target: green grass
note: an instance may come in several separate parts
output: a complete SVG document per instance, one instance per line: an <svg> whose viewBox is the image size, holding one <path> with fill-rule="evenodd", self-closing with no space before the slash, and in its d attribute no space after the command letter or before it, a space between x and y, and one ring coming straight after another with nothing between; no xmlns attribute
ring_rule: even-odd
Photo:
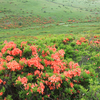
<svg viewBox="0 0 100 100"><path fill-rule="evenodd" d="M82 0L84 1L79 0L75 1L71 0L70 1L66 0L53 0L53 3L52 0L12 0L8 1L10 0L3 1L5 0L0 0L0 36L1 40L3 40L13 36L18 36L22 35L29 36L43 35L48 34L62 34L71 33L82 34L91 32L91 30L93 34L94 32L98 34L99 32L99 20L100 22L99 13L99 7L100 3L99 0ZM44 22L45 19L44 18L48 21L50 17L55 21L47 24L44 24L35 23L31 22L38 18L42 21ZM3 29L9 25L10 24L12 24L12 27L8 29ZM68 22L69 18L71 20L75 20L75 22ZM14 27L16 21L17 25L18 23L18 27ZM61 25L59 25L61 23L65 23ZM20 27L21 25L21 28L17 28ZM87 21L89 20L90 22ZM44 29L43 27L44 25ZM19 19L20 18L22 19ZM58 27L57 25L58 24Z"/></svg>

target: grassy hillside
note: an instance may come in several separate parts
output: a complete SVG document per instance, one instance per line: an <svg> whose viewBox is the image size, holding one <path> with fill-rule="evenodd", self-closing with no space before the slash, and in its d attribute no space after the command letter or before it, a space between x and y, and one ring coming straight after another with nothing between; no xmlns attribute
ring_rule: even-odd
<svg viewBox="0 0 100 100"><path fill-rule="evenodd" d="M4 17L6 15L15 15L19 17L23 15L24 16L30 16L35 15L33 16L40 15L42 17L49 18L47 17L52 17L55 21L59 21L61 20L65 21L69 19L70 18L81 19L79 18L83 19L87 16L89 16L93 17L98 16L99 12L100 12L99 9L100 9L99 7L100 3L99 0L92 1L88 0L74 0L76 1L72 0L12 0L8 1L10 0L3 1L5 0L0 0L0 11L1 9L0 17ZM94 14L98 13L97 14L97 15Z"/></svg>
<svg viewBox="0 0 100 100"><path fill-rule="evenodd" d="M3 40L13 36L21 36L19 35L28 36L34 36L43 34L63 34L70 33L85 34L90 32L91 33L98 33L100 32L99 25L100 18L99 15L99 7L100 3L99 0L82 0L84 1L78 0L37 0L0 0L0 38L1 38L0 40Z"/></svg>

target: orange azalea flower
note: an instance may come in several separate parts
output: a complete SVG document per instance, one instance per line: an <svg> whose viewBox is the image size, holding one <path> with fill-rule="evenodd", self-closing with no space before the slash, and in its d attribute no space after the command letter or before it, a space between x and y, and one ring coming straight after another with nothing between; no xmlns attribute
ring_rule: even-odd
<svg viewBox="0 0 100 100"><path fill-rule="evenodd" d="M68 71L64 71L64 75L67 77L68 77L72 78L70 70Z"/></svg>
<svg viewBox="0 0 100 100"><path fill-rule="evenodd" d="M43 94L43 93L45 87L43 83L40 83L40 86L42 94Z"/></svg>
<svg viewBox="0 0 100 100"><path fill-rule="evenodd" d="M73 87L74 86L72 82L71 81L70 85L72 89Z"/></svg>
<svg viewBox="0 0 100 100"><path fill-rule="evenodd" d="M39 92L40 94L41 91L40 87L38 87L37 92Z"/></svg>
<svg viewBox="0 0 100 100"><path fill-rule="evenodd" d="M57 90L59 86L60 87L61 84L59 83L57 86L56 84Z"/></svg>
<svg viewBox="0 0 100 100"><path fill-rule="evenodd" d="M3 82L0 78L0 84Z"/></svg>
<svg viewBox="0 0 100 100"><path fill-rule="evenodd" d="M70 39L66 38L67 41L70 41L68 40Z"/></svg>
<svg viewBox="0 0 100 100"><path fill-rule="evenodd" d="M9 56L6 56L6 60L9 61L13 59L15 57L11 56L7 55Z"/></svg>
<svg viewBox="0 0 100 100"><path fill-rule="evenodd" d="M44 100L44 97L42 97L42 100Z"/></svg>
<svg viewBox="0 0 100 100"><path fill-rule="evenodd" d="M68 82L69 79L67 78L64 80Z"/></svg>
<svg viewBox="0 0 100 100"><path fill-rule="evenodd" d="M20 54L20 58L22 56L22 52L19 48L15 48L11 51L13 56L15 56L19 54Z"/></svg>
<svg viewBox="0 0 100 100"><path fill-rule="evenodd" d="M19 76L18 75L18 80L21 81L21 77Z"/></svg>
<svg viewBox="0 0 100 100"><path fill-rule="evenodd" d="M88 75L90 72L90 71L85 69L85 71Z"/></svg>
<svg viewBox="0 0 100 100"><path fill-rule="evenodd" d="M4 95L3 94L3 92L0 92L0 96Z"/></svg>
<svg viewBox="0 0 100 100"><path fill-rule="evenodd" d="M34 90L30 89L31 93L33 93L33 91Z"/></svg>
<svg viewBox="0 0 100 100"><path fill-rule="evenodd" d="M63 43L67 43L67 41L65 40L63 40Z"/></svg>
<svg viewBox="0 0 100 100"><path fill-rule="evenodd" d="M99 44L100 42L99 41L95 41L93 42Z"/></svg>
<svg viewBox="0 0 100 100"><path fill-rule="evenodd" d="M92 42L94 41L90 41L90 44L94 43Z"/></svg>
<svg viewBox="0 0 100 100"><path fill-rule="evenodd" d="M24 46L28 43L26 42L28 41L24 42L25 41L21 42L21 49L22 47L23 46Z"/></svg>
<svg viewBox="0 0 100 100"><path fill-rule="evenodd" d="M51 91L52 90L56 88L52 86L51 86L49 87Z"/></svg>
<svg viewBox="0 0 100 100"><path fill-rule="evenodd" d="M21 72L22 75L24 72Z"/></svg>
<svg viewBox="0 0 100 100"><path fill-rule="evenodd" d="M55 82L61 81L60 77L56 77L56 75L54 75L48 78L48 80L52 82L54 82L57 83Z"/></svg>
<svg viewBox="0 0 100 100"><path fill-rule="evenodd" d="M37 57L33 58L32 57L29 61L28 59L28 66L31 67L33 65L39 69L44 69L44 66L38 61L41 61L41 59Z"/></svg>
<svg viewBox="0 0 100 100"><path fill-rule="evenodd" d="M24 76L21 80L22 84L27 84L28 79L25 77Z"/></svg>
<svg viewBox="0 0 100 100"><path fill-rule="evenodd" d="M55 86L55 83L53 83L53 86Z"/></svg>
<svg viewBox="0 0 100 100"><path fill-rule="evenodd" d="M78 63L74 63L76 64L73 64L73 68L75 68L80 65Z"/></svg>
<svg viewBox="0 0 100 100"><path fill-rule="evenodd" d="M28 93L30 92L26 93L26 95L30 94Z"/></svg>
<svg viewBox="0 0 100 100"><path fill-rule="evenodd" d="M37 53L37 48L35 46L31 46L30 48L32 51L32 55L36 55Z"/></svg>
<svg viewBox="0 0 100 100"><path fill-rule="evenodd" d="M63 51L62 49L58 51L61 56L64 57L65 51L64 53L64 49Z"/></svg>
<svg viewBox="0 0 100 100"><path fill-rule="evenodd" d="M86 39L83 37L80 38L81 42L82 41Z"/></svg>
<svg viewBox="0 0 100 100"><path fill-rule="evenodd" d="M2 57L2 53L0 51L0 59Z"/></svg>
<svg viewBox="0 0 100 100"><path fill-rule="evenodd" d="M55 44L54 47L46 46L50 49L48 50L52 50L54 53L56 51Z"/></svg>
<svg viewBox="0 0 100 100"><path fill-rule="evenodd" d="M50 94L49 94L46 96L50 97Z"/></svg>
<svg viewBox="0 0 100 100"><path fill-rule="evenodd" d="M10 50L7 50L7 52L10 56L12 54Z"/></svg>
<svg viewBox="0 0 100 100"><path fill-rule="evenodd" d="M25 58L20 58L19 62L24 62L22 63L27 64L27 59Z"/></svg>
<svg viewBox="0 0 100 100"><path fill-rule="evenodd" d="M22 68L20 67L19 63L15 62L17 61L13 61L11 62L10 62L6 64L9 70L10 69L12 70L10 71L15 71L16 69L19 70Z"/></svg>
<svg viewBox="0 0 100 100"><path fill-rule="evenodd" d="M49 61L45 59L44 60L45 66L48 67L46 66L51 65L51 61Z"/></svg>
<svg viewBox="0 0 100 100"><path fill-rule="evenodd" d="M28 73L27 76L33 75L33 73Z"/></svg>
<svg viewBox="0 0 100 100"><path fill-rule="evenodd" d="M76 43L77 45L81 45L81 43L78 39Z"/></svg>
<svg viewBox="0 0 100 100"><path fill-rule="evenodd" d="M7 40L6 41L5 39L4 44L7 44Z"/></svg>
<svg viewBox="0 0 100 100"><path fill-rule="evenodd" d="M69 64L70 69L72 69L72 67L74 63L73 61L70 61Z"/></svg>
<svg viewBox="0 0 100 100"><path fill-rule="evenodd" d="M6 83L6 81L4 81L3 84L4 86Z"/></svg>
<svg viewBox="0 0 100 100"><path fill-rule="evenodd" d="M39 47L38 52L41 50Z"/></svg>
<svg viewBox="0 0 100 100"><path fill-rule="evenodd" d="M71 90L71 94L73 90L71 88L70 92Z"/></svg>
<svg viewBox="0 0 100 100"><path fill-rule="evenodd" d="M97 38L97 36L94 36L94 38Z"/></svg>
<svg viewBox="0 0 100 100"><path fill-rule="evenodd" d="M74 50L79 51L77 49Z"/></svg>
<svg viewBox="0 0 100 100"><path fill-rule="evenodd" d="M46 77L49 77L48 73L46 73Z"/></svg>
<svg viewBox="0 0 100 100"><path fill-rule="evenodd" d="M77 93L80 93L79 89L78 91L77 89Z"/></svg>
<svg viewBox="0 0 100 100"><path fill-rule="evenodd" d="M14 86L15 86L14 82L13 85Z"/></svg>
<svg viewBox="0 0 100 100"><path fill-rule="evenodd" d="M76 83L77 83L77 80L72 80Z"/></svg>
<svg viewBox="0 0 100 100"><path fill-rule="evenodd" d="M10 43L6 43L6 45L2 48L1 52L4 54L8 48L14 48L12 49L16 48L16 44L13 42L8 42Z"/></svg>
<svg viewBox="0 0 100 100"><path fill-rule="evenodd" d="M35 86L32 82L31 88L34 88Z"/></svg>
<svg viewBox="0 0 100 100"><path fill-rule="evenodd" d="M76 75L80 76L81 73L81 69L79 68L73 70L76 72Z"/></svg>
<svg viewBox="0 0 100 100"><path fill-rule="evenodd" d="M59 60L60 62L59 54L57 53L53 54L52 53L51 58L52 58L57 61Z"/></svg>
<svg viewBox="0 0 100 100"><path fill-rule="evenodd" d="M37 71L34 71L34 75L41 75L40 71L39 70L35 70Z"/></svg>
<svg viewBox="0 0 100 100"><path fill-rule="evenodd" d="M28 90L29 90L29 85L28 85L23 89Z"/></svg>

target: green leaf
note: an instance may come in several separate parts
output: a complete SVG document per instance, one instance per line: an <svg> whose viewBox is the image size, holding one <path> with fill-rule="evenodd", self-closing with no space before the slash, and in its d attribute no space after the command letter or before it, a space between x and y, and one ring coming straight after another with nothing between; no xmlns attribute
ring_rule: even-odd
<svg viewBox="0 0 100 100"><path fill-rule="evenodd" d="M17 80L16 81L17 85L21 85L22 84L21 81Z"/></svg>

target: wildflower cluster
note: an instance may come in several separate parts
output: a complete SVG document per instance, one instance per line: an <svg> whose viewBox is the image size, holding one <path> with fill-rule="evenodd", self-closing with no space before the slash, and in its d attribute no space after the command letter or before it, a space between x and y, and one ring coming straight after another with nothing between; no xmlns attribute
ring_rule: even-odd
<svg viewBox="0 0 100 100"><path fill-rule="evenodd" d="M84 37L81 37L79 41L78 39L76 43L77 45L81 45L82 42L87 43L85 42L89 42L87 38L86 40Z"/></svg>

